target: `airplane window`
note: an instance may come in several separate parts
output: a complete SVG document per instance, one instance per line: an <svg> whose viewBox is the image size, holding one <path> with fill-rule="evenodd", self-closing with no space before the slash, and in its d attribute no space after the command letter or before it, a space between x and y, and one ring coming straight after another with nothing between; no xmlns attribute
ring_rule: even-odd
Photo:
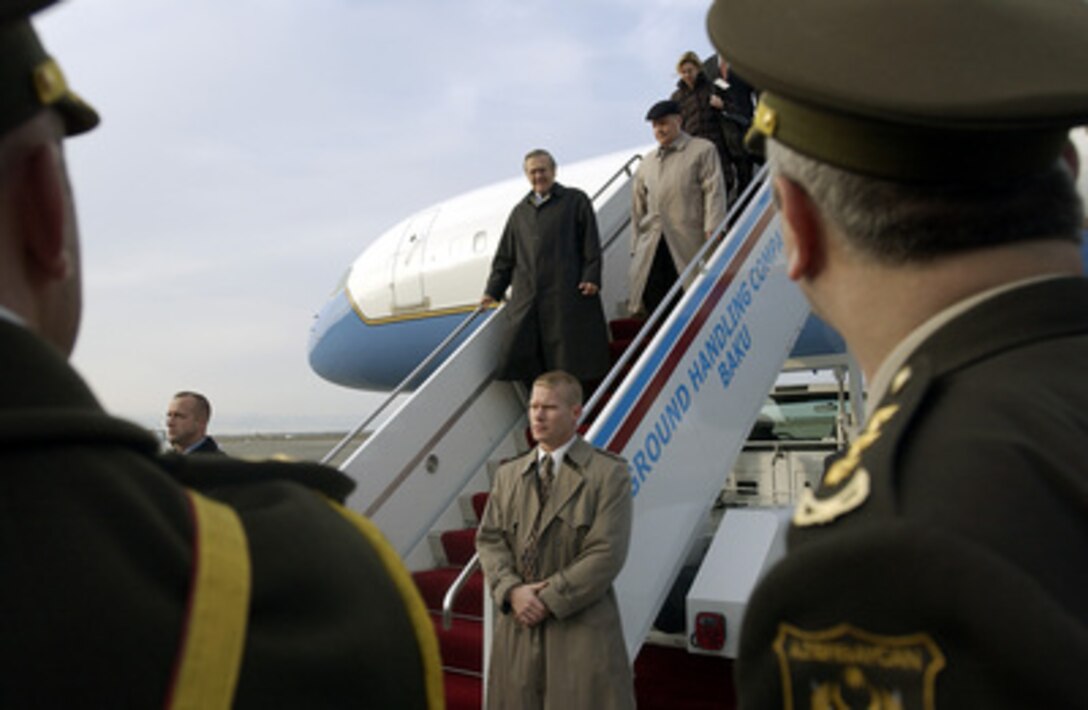
<svg viewBox="0 0 1088 710"><path fill-rule="evenodd" d="M482 230L476 233L473 238L473 250L476 252L481 252L485 250L487 245L487 238L486 231Z"/></svg>

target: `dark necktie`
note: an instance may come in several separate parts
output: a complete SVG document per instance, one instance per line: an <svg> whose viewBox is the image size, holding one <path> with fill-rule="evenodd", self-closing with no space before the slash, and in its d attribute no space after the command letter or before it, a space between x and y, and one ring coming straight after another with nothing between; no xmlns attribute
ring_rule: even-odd
<svg viewBox="0 0 1088 710"><path fill-rule="evenodd" d="M541 510L547 502L554 481L553 462L553 456L545 454L543 458L539 475L539 498Z"/></svg>
<svg viewBox="0 0 1088 710"><path fill-rule="evenodd" d="M543 511L554 481L553 464L553 457L545 453L539 465L538 476L538 493L539 505L537 514L521 557L522 576L525 581L536 581L537 577L538 555L538 542L539 528Z"/></svg>

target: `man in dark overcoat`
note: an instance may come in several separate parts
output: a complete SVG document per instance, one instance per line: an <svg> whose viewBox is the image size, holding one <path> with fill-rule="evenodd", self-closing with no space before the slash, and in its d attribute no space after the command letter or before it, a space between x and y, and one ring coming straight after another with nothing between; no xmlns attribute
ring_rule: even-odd
<svg viewBox="0 0 1088 710"><path fill-rule="evenodd" d="M45 53L27 15L50 0L5 0L0 6L0 570L0 706L15 708L218 708L329 707L436 708L442 705L441 669L433 627L405 569L373 524L340 505L354 484L339 472L314 465L240 462L224 457L159 456L157 440L139 426L108 416L67 359L74 345L81 314L79 238L62 147L64 137L89 130L98 123L97 113L70 90L57 63Z"/></svg>
<svg viewBox="0 0 1088 710"><path fill-rule="evenodd" d="M866 374L871 415L860 436L795 508L785 557L758 585L743 621L736 675L743 708L1085 708L1088 659L1088 388L1088 290L1079 245L1084 210L1063 154L1071 127L1088 121L1088 5L1082 0L889 0L876 6L865 0L717 0L708 18L712 38L742 76L762 91L750 137L765 142L785 246L786 267L818 314L841 333Z"/></svg>
<svg viewBox="0 0 1088 710"><path fill-rule="evenodd" d="M494 256L482 303L487 306L503 300L509 286L512 293L502 315L508 327L497 370L497 379L530 382L542 372L560 368L586 383L601 379L609 368L608 333L600 296L602 261L596 218L591 201L583 191L556 183L556 163L548 151L537 149L525 156L524 169L532 190L513 208Z"/></svg>

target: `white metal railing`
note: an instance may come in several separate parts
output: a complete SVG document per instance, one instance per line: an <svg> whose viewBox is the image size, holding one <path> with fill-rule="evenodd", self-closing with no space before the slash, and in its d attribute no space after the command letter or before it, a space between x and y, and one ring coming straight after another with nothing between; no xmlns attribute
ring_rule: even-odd
<svg viewBox="0 0 1088 710"><path fill-rule="evenodd" d="M596 389L595 393L584 406L582 420L593 414L628 363L641 351L644 344L654 332L657 325L670 312L666 306L675 300L690 276L697 270L704 269L709 257L725 237L732 226L743 212L760 187L769 169L764 165L735 202L728 210L726 216L714 232L712 237L706 241L668 291L659 306L649 317L637 334L635 338Z"/></svg>

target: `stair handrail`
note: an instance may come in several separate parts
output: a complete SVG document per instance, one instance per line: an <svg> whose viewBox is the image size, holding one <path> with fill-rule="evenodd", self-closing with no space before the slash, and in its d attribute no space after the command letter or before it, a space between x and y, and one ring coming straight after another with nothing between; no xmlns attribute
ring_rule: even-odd
<svg viewBox="0 0 1088 710"><path fill-rule="evenodd" d="M592 198L592 202L595 202L609 187L614 182L622 175L626 175L630 179L633 175L632 165L640 162L645 158L640 154L635 154L611 177L605 183L602 187L595 192ZM619 238L622 234L624 230L630 222L630 216L629 216L601 246L601 250L602 254L607 253L610 248Z"/></svg>
<svg viewBox="0 0 1088 710"><path fill-rule="evenodd" d="M367 418L348 433L321 459L320 463L327 464L349 444L353 439L376 419L392 402L410 386L420 374L427 369L442 352L482 313L491 308L482 304L476 306L474 310L452 331L408 374L386 398ZM493 310L497 312L501 306Z"/></svg>
<svg viewBox="0 0 1088 710"><path fill-rule="evenodd" d="M594 415L610 387L624 370L628 362L640 352L644 344L656 330L659 323L669 311L662 307L675 299L690 274L705 267L709 257L726 236L764 181L768 169L765 164L753 178L732 206L727 211L726 216L698 251L675 281L662 300L660 305L650 316L601 383L597 386L593 395L585 405L578 424L583 423L590 415Z"/></svg>
<svg viewBox="0 0 1088 710"><path fill-rule="evenodd" d="M643 156L640 154L635 154L608 179L599 189L595 191L590 200L594 203L621 175L626 174L629 178L632 174L631 165L642 160Z"/></svg>
<svg viewBox="0 0 1088 710"><path fill-rule="evenodd" d="M454 581L447 590L443 598L442 609L442 629L449 630L452 625L452 610L454 602L468 579L476 570L480 566L478 553L474 553L472 557L462 570Z"/></svg>

